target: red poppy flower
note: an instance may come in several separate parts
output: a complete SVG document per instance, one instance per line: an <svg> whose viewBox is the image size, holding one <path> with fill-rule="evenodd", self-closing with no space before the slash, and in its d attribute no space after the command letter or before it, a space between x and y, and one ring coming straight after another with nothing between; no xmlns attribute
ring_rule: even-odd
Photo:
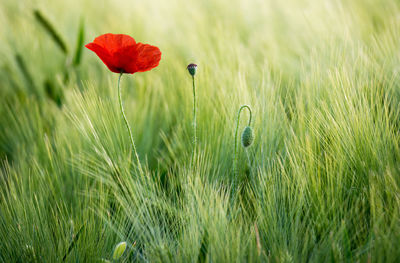
<svg viewBox="0 0 400 263"><path fill-rule="evenodd" d="M161 58L161 52L158 47L146 44L138 43L130 36L122 34L115 34L107 33L96 38L93 42L86 45L85 47L95 52L98 56L111 71L117 73L128 73L132 74L136 72L144 72L152 69L158 66Z"/></svg>

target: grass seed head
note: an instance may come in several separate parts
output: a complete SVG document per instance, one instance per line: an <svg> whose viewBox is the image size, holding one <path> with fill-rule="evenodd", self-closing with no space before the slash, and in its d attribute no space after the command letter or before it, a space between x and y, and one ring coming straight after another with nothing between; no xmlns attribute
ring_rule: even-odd
<svg viewBox="0 0 400 263"><path fill-rule="evenodd" d="M125 242L121 242L117 244L114 250L113 255L113 259L116 260L117 260L122 256L126 249L127 243Z"/></svg>

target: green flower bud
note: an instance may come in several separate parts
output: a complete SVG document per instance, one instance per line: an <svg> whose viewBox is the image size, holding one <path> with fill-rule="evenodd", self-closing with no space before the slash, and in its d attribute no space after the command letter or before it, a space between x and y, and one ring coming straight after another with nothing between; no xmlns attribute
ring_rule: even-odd
<svg viewBox="0 0 400 263"><path fill-rule="evenodd" d="M187 68L191 76L194 76L196 73L197 65L192 63L188 65Z"/></svg>
<svg viewBox="0 0 400 263"><path fill-rule="evenodd" d="M253 142L254 139L253 130L250 126L246 126L243 131L241 137L242 146L246 148L250 146Z"/></svg>
<svg viewBox="0 0 400 263"><path fill-rule="evenodd" d="M126 249L127 243L125 242L121 242L117 244L114 250L113 255L113 259L116 260L117 260L122 256Z"/></svg>

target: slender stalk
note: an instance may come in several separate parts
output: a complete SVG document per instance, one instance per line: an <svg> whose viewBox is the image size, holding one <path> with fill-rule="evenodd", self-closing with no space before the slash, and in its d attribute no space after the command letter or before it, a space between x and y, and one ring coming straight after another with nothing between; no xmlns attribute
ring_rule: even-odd
<svg viewBox="0 0 400 263"><path fill-rule="evenodd" d="M239 128L240 118L241 111L245 108L247 108L249 112L249 117L248 126L252 125L251 124L252 116L252 111L249 105L242 105L239 110L237 116L237 121L235 133L234 152L234 165L233 167L235 176L237 173L237 161L238 155L237 150L238 152L237 145L237 141L238 132Z"/></svg>
<svg viewBox="0 0 400 263"><path fill-rule="evenodd" d="M135 145L130 125L129 124L126 117L122 101L122 94L120 86L120 81L123 74L123 72L121 72L118 79L118 87L119 99L119 103L122 115L127 128L130 136L130 140L133 152L136 158L140 173L141 171L142 173L142 169L140 161Z"/></svg>
<svg viewBox="0 0 400 263"><path fill-rule="evenodd" d="M194 151L193 156L196 150L197 140L197 131L196 114L196 95L195 80L194 76L192 76L193 86L193 124L194 136L193 141L194 147Z"/></svg>
<svg viewBox="0 0 400 263"><path fill-rule="evenodd" d="M252 167L250 158L247 148L244 149L246 155L250 171L251 173L251 169Z"/></svg>

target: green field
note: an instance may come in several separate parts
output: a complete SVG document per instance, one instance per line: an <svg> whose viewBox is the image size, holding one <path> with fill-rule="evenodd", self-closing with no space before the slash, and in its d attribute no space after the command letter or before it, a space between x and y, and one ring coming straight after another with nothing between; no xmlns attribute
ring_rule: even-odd
<svg viewBox="0 0 400 263"><path fill-rule="evenodd" d="M0 262L111 262L115 245L126 240L127 248L119 262L400 262L400 2L396 0L163 0L70 0L66 1L34 0L1 0L0 8ZM109 71L97 56L83 46L98 36L108 32L129 34L138 41L160 47L162 56L159 67L147 72L123 75L121 84L126 114L132 129L143 172L139 170L119 108L117 87L118 75ZM238 110L244 103L251 106L254 143L246 149L240 144L240 133L248 123L249 113L244 109L240 119L236 173L234 167L235 130ZM198 64L196 77L197 113L197 149L193 151L193 103L192 80L186 68L189 63Z"/></svg>

